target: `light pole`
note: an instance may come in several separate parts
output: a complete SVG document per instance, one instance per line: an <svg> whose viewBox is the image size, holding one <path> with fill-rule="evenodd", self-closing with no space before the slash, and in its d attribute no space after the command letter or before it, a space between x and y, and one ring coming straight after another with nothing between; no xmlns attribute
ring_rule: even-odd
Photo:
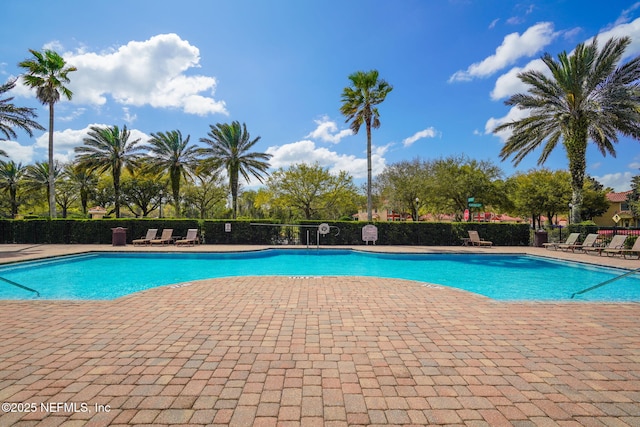
<svg viewBox="0 0 640 427"><path fill-rule="evenodd" d="M419 212L418 214L419 206L419 199L417 196L415 199L416 204L415 209L415 221L418 222L419 220Z"/></svg>
<svg viewBox="0 0 640 427"><path fill-rule="evenodd" d="M569 208L569 214L568 223L570 226L571 222L573 208L573 204L571 203L568 204Z"/></svg>

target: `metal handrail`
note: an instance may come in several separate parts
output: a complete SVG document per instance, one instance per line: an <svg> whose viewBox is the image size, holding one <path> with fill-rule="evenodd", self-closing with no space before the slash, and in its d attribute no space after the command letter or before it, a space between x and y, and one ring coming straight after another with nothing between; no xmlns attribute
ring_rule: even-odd
<svg viewBox="0 0 640 427"><path fill-rule="evenodd" d="M0 280L1 280L12 285L31 292L35 293L37 297L40 297L40 293L37 291L33 289L23 285L17 283L13 281L0 276Z"/></svg>
<svg viewBox="0 0 640 427"><path fill-rule="evenodd" d="M577 295L579 295L590 291L603 286L623 278L634 274L640 272L640 267L635 269L627 272L621 275L608 280L580 291L573 293L570 298L572 299Z"/></svg>

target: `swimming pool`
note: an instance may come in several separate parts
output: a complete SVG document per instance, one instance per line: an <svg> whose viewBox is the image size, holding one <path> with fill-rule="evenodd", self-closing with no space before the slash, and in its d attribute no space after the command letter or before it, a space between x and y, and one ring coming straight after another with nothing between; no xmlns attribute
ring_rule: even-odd
<svg viewBox="0 0 640 427"><path fill-rule="evenodd" d="M209 278L236 276L369 276L406 279L458 288L499 300L568 300L574 293L623 274L625 270L591 266L583 264L524 255L450 254L404 254L374 253L349 250L305 250L271 249L263 251L232 253L94 253L13 264L0 267L0 276L38 291L41 299L78 299L107 300L159 286ZM636 274L590 292L576 296L576 300L601 301L640 301L640 278ZM0 281L0 299L33 299L33 294Z"/></svg>

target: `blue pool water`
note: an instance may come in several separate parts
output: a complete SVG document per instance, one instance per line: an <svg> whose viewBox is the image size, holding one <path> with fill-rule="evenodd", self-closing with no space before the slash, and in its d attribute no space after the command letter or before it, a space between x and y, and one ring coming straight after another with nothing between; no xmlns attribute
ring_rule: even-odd
<svg viewBox="0 0 640 427"><path fill-rule="evenodd" d="M346 250L268 250L242 253L94 253L0 266L0 276L39 291L41 299L112 299L154 287L208 278L255 275L260 276L371 276L406 279L458 288L500 300L569 300L572 294L622 274L627 271L530 256L470 254L392 254L370 253ZM640 277L636 274L590 292L576 296L576 300L603 301L640 301ZM33 294L0 281L0 299L35 299Z"/></svg>

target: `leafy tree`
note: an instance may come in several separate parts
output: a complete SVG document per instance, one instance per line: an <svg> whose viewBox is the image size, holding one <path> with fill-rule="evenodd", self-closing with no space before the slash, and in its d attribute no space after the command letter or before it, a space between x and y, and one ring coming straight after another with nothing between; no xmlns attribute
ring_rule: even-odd
<svg viewBox="0 0 640 427"><path fill-rule="evenodd" d="M74 148L78 155L76 159L79 166L85 168L89 171L95 171L102 173L109 171L113 180L115 213L116 217L120 217L121 192L120 181L123 169L131 171L139 164L140 152L143 148L137 145L141 139L130 141L130 133L125 125L121 130L118 126L106 127L92 126L87 138L83 140L84 145Z"/></svg>
<svg viewBox="0 0 640 427"><path fill-rule="evenodd" d="M235 121L230 124L219 123L211 126L206 138L200 138L201 142L208 144L208 148L199 149L199 153L205 156L204 165L209 166L214 170L224 167L229 178L229 184L232 197L232 206L233 218L237 218L237 203L240 174L248 183L251 175L263 183L263 174L266 174L269 167L270 154L248 151L260 140L258 136L252 141L244 123L241 128L239 121Z"/></svg>
<svg viewBox="0 0 640 427"><path fill-rule="evenodd" d="M78 201L79 193L75 184L69 178L64 175L62 175L58 181L56 187L56 201L61 210L62 218L67 218L68 212L74 202Z"/></svg>
<svg viewBox="0 0 640 427"><path fill-rule="evenodd" d="M583 190L583 199L581 217L584 220L591 220L595 217L603 215L609 208L610 204L605 195L613 189L609 188L606 188L593 177L587 176L585 179Z"/></svg>
<svg viewBox="0 0 640 427"><path fill-rule="evenodd" d="M198 149L194 146L189 144L190 135L183 139L180 130L175 130L167 132L152 133L149 142L152 155L149 157L148 162L153 172L166 172L169 176L169 181L172 193L176 216L180 216L180 184L183 179L188 180L197 164L197 160Z"/></svg>
<svg viewBox="0 0 640 427"><path fill-rule="evenodd" d="M320 218L333 219L338 218L346 212L351 214L355 208L355 201L357 197L357 189L351 176L345 171L341 171L336 175L331 174L327 168L323 168L317 163L310 165L301 163L293 165L286 170L282 168L273 173L267 182L267 188L273 198L273 204L282 208L287 207L293 208L306 219L316 219Z"/></svg>
<svg viewBox="0 0 640 427"><path fill-rule="evenodd" d="M618 141L618 133L640 139L640 97L637 85L640 74L640 57L636 57L616 69L631 41L628 37L610 39L599 52L596 38L589 44L579 44L571 55L563 51L556 62L548 52L541 59L551 72L551 79L541 72L533 70L520 73L518 77L529 86L529 93L512 95L505 103L530 111L528 117L498 126L493 132L513 130L499 154L502 160L512 156L516 165L536 148L543 147L537 164L542 165L561 140L568 159L571 177L573 222L579 222L582 210L587 144L590 139L603 155L610 154L615 156L614 144Z"/></svg>
<svg viewBox="0 0 640 427"><path fill-rule="evenodd" d="M73 94L71 90L63 85L70 82L68 74L77 70L74 66L67 66L66 61L57 53L51 50L40 52L30 49L33 58L22 61L18 65L27 71L22 77L25 85L36 90L36 98L44 105L49 105L49 135L48 162L50 166L49 187L49 214L51 218L56 217L55 184L53 163L54 106L60 100L61 94L70 101Z"/></svg>
<svg viewBox="0 0 640 427"><path fill-rule="evenodd" d="M165 190L166 186L157 174L150 174L138 173L123 178L121 186L123 204L137 217L148 217L151 212L160 207L162 194Z"/></svg>
<svg viewBox="0 0 640 427"><path fill-rule="evenodd" d="M428 203L431 195L430 188L433 182L429 163L417 158L411 161L402 161L392 164L386 166L384 170L376 179L376 185L385 200L393 210L401 212L412 212L412 217L417 221L419 217L419 213L420 207Z"/></svg>
<svg viewBox="0 0 640 427"><path fill-rule="evenodd" d="M37 116L34 108L18 107L12 103L14 97L2 98L6 93L14 88L16 84L15 79L0 85L0 136L4 136L0 140L18 138L14 128L20 128L26 132L29 136L33 136L33 130L45 130L42 126L34 120ZM0 155L7 157L7 153L0 149Z"/></svg>
<svg viewBox="0 0 640 427"><path fill-rule="evenodd" d="M627 196L627 201L631 210L633 214L634 218L640 218L640 175L637 175L631 178L631 192Z"/></svg>
<svg viewBox="0 0 640 427"><path fill-rule="evenodd" d="M0 160L0 189L3 190L9 194L10 214L12 218L15 218L18 213L18 208L20 204L20 201L18 197L18 190L23 180L23 178L26 172L26 167L19 163L17 164L13 161L5 162Z"/></svg>
<svg viewBox="0 0 640 427"><path fill-rule="evenodd" d="M346 122L351 122L350 127L354 134L358 133L362 125L365 125L367 136L367 215L368 221L372 221L372 149L371 134L372 128L379 128L380 124L378 107L375 107L384 101L388 93L392 91L393 87L384 80L379 78L379 74L377 70L372 70L368 72L358 71L350 75L351 86L344 88L341 96L342 104L340 111L346 118Z"/></svg>
<svg viewBox="0 0 640 427"><path fill-rule="evenodd" d="M189 212L194 212L201 220L211 216L217 204L222 204L227 196L227 192L224 187L222 180L218 174L212 173L201 172L195 175L195 183L190 183L186 186L184 198L185 204L185 211L189 216L193 216Z"/></svg>
<svg viewBox="0 0 640 427"><path fill-rule="evenodd" d="M453 212L461 220L462 212L468 207L468 198L473 197L478 203L482 203L484 208L500 204L504 195L499 192L499 187L496 183L502 175L501 169L489 161L479 161L463 156L454 156L446 158L438 159L432 162L433 176L431 197L440 212Z"/></svg>
<svg viewBox="0 0 640 427"><path fill-rule="evenodd" d="M511 186L511 195L514 205L514 213L524 217L529 216L532 220L532 227L537 228L542 228L541 214L545 214L550 222L558 213L567 212L571 195L570 183L571 181L569 173L563 170L553 171L544 168L523 173L519 173L510 178Z"/></svg>

